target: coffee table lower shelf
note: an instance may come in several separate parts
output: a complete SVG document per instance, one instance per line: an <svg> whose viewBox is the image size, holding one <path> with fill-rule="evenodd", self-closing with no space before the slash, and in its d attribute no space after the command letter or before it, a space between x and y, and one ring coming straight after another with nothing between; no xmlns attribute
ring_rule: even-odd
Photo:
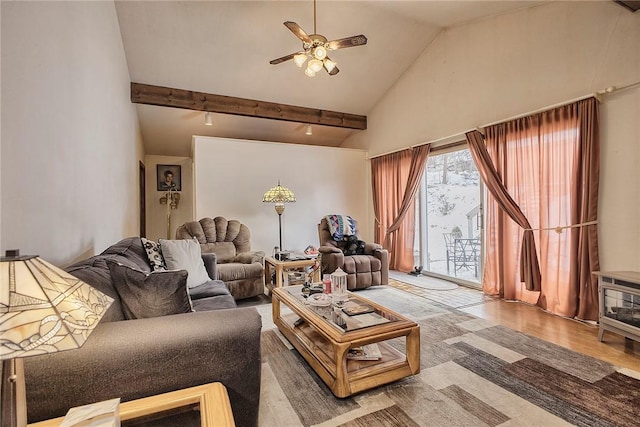
<svg viewBox="0 0 640 427"><path fill-rule="evenodd" d="M419 347L419 327L415 326L409 330L399 331L376 335L352 343L335 343L322 335L313 327L305 322L298 326L293 325L298 316L289 313L274 320L280 331L304 358L330 389L335 396L342 398L401 379L419 372L419 352L416 360L408 360L407 356L384 341L403 336L407 336L407 347ZM381 359L368 361L352 360L347 358L347 353L350 348L371 343L377 343L382 355Z"/></svg>

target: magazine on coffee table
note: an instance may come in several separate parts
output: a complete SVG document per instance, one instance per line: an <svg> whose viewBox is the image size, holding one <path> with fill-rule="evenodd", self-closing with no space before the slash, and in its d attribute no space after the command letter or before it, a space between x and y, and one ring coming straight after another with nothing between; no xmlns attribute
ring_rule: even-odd
<svg viewBox="0 0 640 427"><path fill-rule="evenodd" d="M343 313L341 317L345 324L344 330L345 329L349 331L381 324L389 322L390 320L385 318L374 312L372 313L368 313L352 316L344 314Z"/></svg>
<svg viewBox="0 0 640 427"><path fill-rule="evenodd" d="M359 347L355 347L348 350L347 358L351 360L380 360L382 356L381 352L377 344L373 343Z"/></svg>
<svg viewBox="0 0 640 427"><path fill-rule="evenodd" d="M375 310L372 306L364 304L356 304L351 302L347 305L341 310L347 315L352 316L375 312Z"/></svg>

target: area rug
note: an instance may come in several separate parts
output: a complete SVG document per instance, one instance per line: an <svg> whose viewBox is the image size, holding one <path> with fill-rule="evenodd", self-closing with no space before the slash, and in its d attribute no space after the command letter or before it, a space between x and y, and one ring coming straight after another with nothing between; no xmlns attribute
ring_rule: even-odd
<svg viewBox="0 0 640 427"><path fill-rule="evenodd" d="M260 427L326 426L365 427L396 426L637 426L640 419L640 373L616 367L607 363L483 320L457 310L390 287L379 287L364 291L362 295L407 315L421 325L421 372L414 376L344 399L336 398L296 351L273 326L266 306L262 311L266 328L262 334L262 387L260 413ZM405 341L398 339L390 343L402 350Z"/></svg>
<svg viewBox="0 0 640 427"><path fill-rule="evenodd" d="M459 286L452 282L422 275L418 276L408 275L410 274L398 271L389 271L389 278L411 284L429 290L451 290L455 289Z"/></svg>

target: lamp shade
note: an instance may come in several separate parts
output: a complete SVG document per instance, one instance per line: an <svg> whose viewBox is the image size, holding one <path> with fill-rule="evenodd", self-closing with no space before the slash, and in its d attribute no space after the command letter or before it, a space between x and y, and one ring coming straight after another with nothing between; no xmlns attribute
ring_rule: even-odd
<svg viewBox="0 0 640 427"><path fill-rule="evenodd" d="M298 67L302 67L306 61L307 60L307 56L306 54L301 52L301 53L294 55L294 62Z"/></svg>
<svg viewBox="0 0 640 427"><path fill-rule="evenodd" d="M313 54L316 59L321 60L325 59L327 55L327 51L325 47L323 46L318 46L313 50Z"/></svg>
<svg viewBox="0 0 640 427"><path fill-rule="evenodd" d="M281 217L285 210L284 203L290 203L297 202L294 193L289 189L280 185L278 180L278 185L268 190L263 197L263 202L271 203L275 203L275 208L279 221L279 248L283 248L282 241L282 230Z"/></svg>
<svg viewBox="0 0 640 427"><path fill-rule="evenodd" d="M337 65L337 63L328 58L325 58L323 62L325 69L326 67L327 72L331 73L333 70Z"/></svg>
<svg viewBox="0 0 640 427"><path fill-rule="evenodd" d="M321 60L317 59L311 59L308 64L308 68L312 70L315 73L319 72L321 69L322 71L323 63Z"/></svg>
<svg viewBox="0 0 640 427"><path fill-rule="evenodd" d="M290 203L297 202L294 193L289 189L280 185L278 181L278 185L270 189L264 194L263 198L263 202L282 204L283 203Z"/></svg>
<svg viewBox="0 0 640 427"><path fill-rule="evenodd" d="M114 300L64 271L35 256L1 257L0 265L0 360L18 358L78 348L82 346Z"/></svg>

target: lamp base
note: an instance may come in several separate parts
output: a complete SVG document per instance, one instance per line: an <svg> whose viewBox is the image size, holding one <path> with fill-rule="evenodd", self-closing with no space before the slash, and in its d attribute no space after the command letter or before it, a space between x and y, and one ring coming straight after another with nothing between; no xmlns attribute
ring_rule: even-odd
<svg viewBox="0 0 640 427"><path fill-rule="evenodd" d="M26 411L26 392L24 380L24 375L23 360L19 358L0 361L2 372L2 382L0 386L0 401L1 427L26 427L27 416Z"/></svg>

